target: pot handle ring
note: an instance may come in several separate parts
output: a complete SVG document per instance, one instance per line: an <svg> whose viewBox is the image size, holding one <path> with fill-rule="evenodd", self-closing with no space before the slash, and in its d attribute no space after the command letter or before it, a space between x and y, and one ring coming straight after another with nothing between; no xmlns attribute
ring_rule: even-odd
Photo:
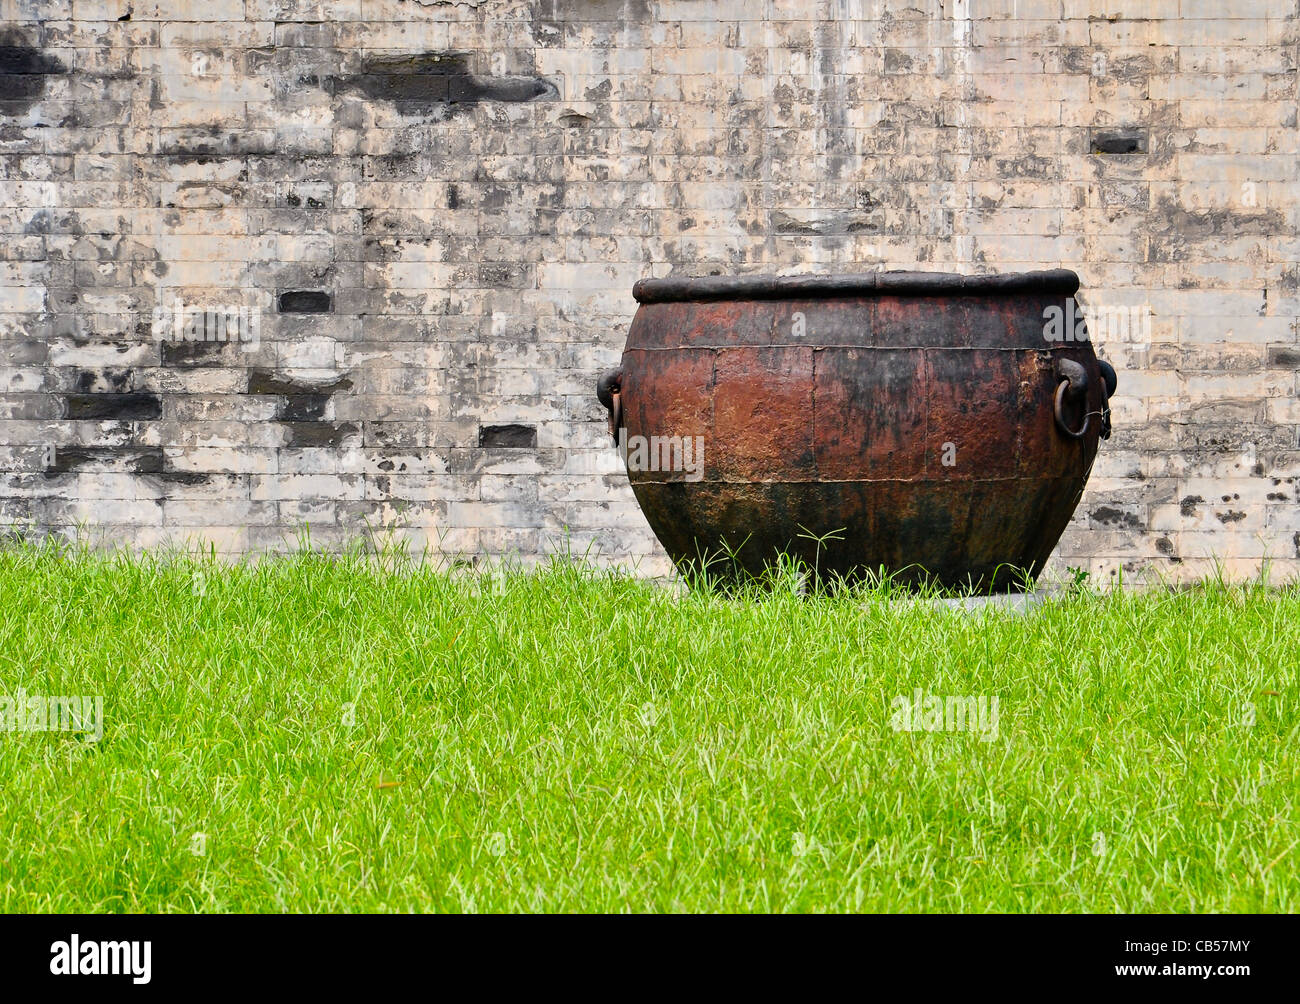
<svg viewBox="0 0 1300 1004"><path fill-rule="evenodd" d="M1063 402L1067 394L1072 401L1086 400L1087 374L1083 366L1076 361L1067 359L1057 359L1056 370L1059 379L1054 398L1054 416L1057 427L1067 436L1073 439L1082 439L1086 435L1090 421L1090 413L1085 413L1082 425L1077 431L1070 428L1063 415Z"/></svg>
<svg viewBox="0 0 1300 1004"><path fill-rule="evenodd" d="M1056 423L1063 433L1073 439L1082 439L1088 431L1090 419L1093 414L1099 415L1101 422L1099 433L1101 439L1110 439L1111 427L1109 400L1117 388L1117 375L1112 365L1104 360L1098 361L1102 379L1102 407L1100 412L1085 412L1083 423L1077 431L1070 428L1063 415L1063 401L1067 396L1073 401L1085 401L1088 382L1086 370L1079 362L1067 359L1057 359L1056 369L1059 380L1054 399L1054 415Z"/></svg>
<svg viewBox="0 0 1300 1004"><path fill-rule="evenodd" d="M1100 438L1109 440L1111 433L1111 410L1109 406L1109 400L1114 394L1117 387L1117 375L1115 369L1110 363L1103 359L1098 361L1102 378L1104 399L1101 416Z"/></svg>
<svg viewBox="0 0 1300 1004"><path fill-rule="evenodd" d="M603 406L610 412L608 426L615 445L618 445L618 430L622 423L621 384L623 373L621 368L605 372L597 382L596 390L598 399Z"/></svg>

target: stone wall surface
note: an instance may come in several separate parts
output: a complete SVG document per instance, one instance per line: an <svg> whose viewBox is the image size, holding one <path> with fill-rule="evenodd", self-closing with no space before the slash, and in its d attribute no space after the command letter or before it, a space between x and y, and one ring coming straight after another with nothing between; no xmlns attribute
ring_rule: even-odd
<svg viewBox="0 0 1300 1004"><path fill-rule="evenodd" d="M1099 351L1121 372L1114 427L1054 563L1114 574L1206 575L1216 559L1234 576L1300 568L1297 61L1300 39L1298 0L528 0L170 0L0 0L0 522L24 533L88 531L106 542L145 546L201 538L229 556L295 546L306 527L313 542L337 548L377 527L455 553L536 556L561 547L658 574L667 566L608 444L594 376L617 362L634 308L631 284L647 275L912 269L982 272L1066 266L1080 273Z"/></svg>

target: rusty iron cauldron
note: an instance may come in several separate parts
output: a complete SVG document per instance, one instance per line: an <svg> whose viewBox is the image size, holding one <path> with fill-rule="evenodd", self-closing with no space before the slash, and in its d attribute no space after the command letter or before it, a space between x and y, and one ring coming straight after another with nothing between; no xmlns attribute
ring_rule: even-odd
<svg viewBox="0 0 1300 1004"><path fill-rule="evenodd" d="M838 276L673 278L639 281L632 292L639 304L618 369L602 375L597 387L641 510L674 563L688 574L705 566L722 577L759 573L780 554L796 556L821 575L853 581L883 568L900 582L993 591L1020 587L1040 571L1076 509L1100 440L1110 435L1108 400L1115 390L1115 371L1096 358L1073 297L1080 280L1071 270L994 275L898 272Z"/></svg>

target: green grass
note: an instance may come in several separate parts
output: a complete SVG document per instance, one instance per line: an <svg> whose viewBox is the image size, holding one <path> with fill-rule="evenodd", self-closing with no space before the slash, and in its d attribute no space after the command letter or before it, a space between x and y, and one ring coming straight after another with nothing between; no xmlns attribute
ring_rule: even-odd
<svg viewBox="0 0 1300 1004"><path fill-rule="evenodd" d="M0 693L104 696L104 735L97 744L64 732L0 733L0 907L7 911L680 910L843 911L1294 911L1300 908L1296 671L1300 592L1254 586L1067 596L1026 617L965 613L892 599L886 588L804 599L783 588L739 598L678 591L569 563L486 582L399 562L309 555L232 567L191 557L129 559L23 546L0 551ZM895 732L890 702L918 687L927 694L999 697L997 738L965 732Z"/></svg>

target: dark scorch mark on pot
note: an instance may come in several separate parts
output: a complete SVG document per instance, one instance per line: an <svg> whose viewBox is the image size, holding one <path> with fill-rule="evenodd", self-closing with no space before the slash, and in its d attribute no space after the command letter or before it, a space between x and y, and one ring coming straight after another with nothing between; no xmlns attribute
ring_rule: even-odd
<svg viewBox="0 0 1300 1004"><path fill-rule="evenodd" d="M479 446L483 448L537 448L537 432L534 426L514 424L481 426L479 437Z"/></svg>
<svg viewBox="0 0 1300 1004"><path fill-rule="evenodd" d="M67 70L61 61L30 45L22 33L13 30L0 33L0 114L19 115L30 109L44 92L49 74L65 74Z"/></svg>
<svg viewBox="0 0 1300 1004"><path fill-rule="evenodd" d="M526 75L484 75L473 72L467 52L431 52L406 56L369 58L365 61L359 73L325 78L321 85L332 93L360 92L373 99L393 102L401 115L425 115L437 106L453 112L457 106L468 106L483 102L526 102L542 99L559 99L558 87L544 78Z"/></svg>
<svg viewBox="0 0 1300 1004"><path fill-rule="evenodd" d="M329 313L332 305L332 298L328 292L316 290L283 291L278 297L279 313Z"/></svg>

